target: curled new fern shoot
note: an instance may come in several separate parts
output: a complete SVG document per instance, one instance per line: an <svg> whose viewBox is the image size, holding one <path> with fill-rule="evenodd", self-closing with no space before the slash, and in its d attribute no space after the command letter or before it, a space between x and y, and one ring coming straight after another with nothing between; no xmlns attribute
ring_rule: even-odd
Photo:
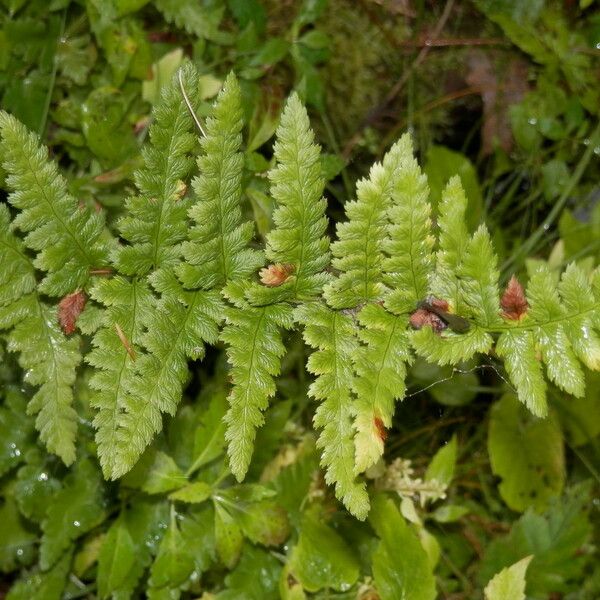
<svg viewBox="0 0 600 600"><path fill-rule="evenodd" d="M163 426L163 414L175 415L195 361L203 360L207 346L224 344L229 366L228 408L224 421L230 472L241 482L248 471L256 436L270 403L276 402L277 383L290 331L300 331L305 344L321 466L338 499L360 520L369 514L370 500L364 473L380 460L396 403L405 399L407 371L417 356L437 365L458 365L481 354L503 371L519 400L537 417L547 415L547 380L575 397L584 394L584 366L600 369L600 276L571 263L560 276L542 265L531 275L525 290L515 278L501 291L496 253L485 224L470 232L466 224L467 200L459 177L449 179L435 213L430 205L427 179L414 157L410 135L404 134L356 186L356 199L348 203L333 240L329 237L320 148L315 144L306 110L295 93L286 102L276 134L273 165L268 174L274 221L262 248L244 202L243 103L235 75L228 76L209 116L197 128L198 75L188 63L165 89L153 115L142 167L135 175L136 192L127 199L117 224L106 225L102 213L80 205L36 135L9 114L0 112L0 155L9 190L8 203L0 205L0 326L33 391L26 411L36 415L35 425L46 448L70 466L78 454L78 417L73 400L77 372L85 368L98 456L105 479L120 479L134 467Z"/></svg>

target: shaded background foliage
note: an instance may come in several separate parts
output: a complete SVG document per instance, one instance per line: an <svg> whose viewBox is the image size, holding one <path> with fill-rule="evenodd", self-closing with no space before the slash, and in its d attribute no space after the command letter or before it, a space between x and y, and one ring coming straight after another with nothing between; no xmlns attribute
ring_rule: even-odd
<svg viewBox="0 0 600 600"><path fill-rule="evenodd" d="M212 349L202 364L194 364L184 403L140 463L120 484L105 484L97 469L85 370L79 371L76 394L83 458L69 471L37 443L31 417L23 416L30 389L19 389L22 373L0 337L2 404L0 411L0 563L2 592L13 598L129 597L143 594L148 566L150 597L285 598L394 598L381 584L395 568L405 578L418 564L434 566L439 598L477 598L493 574L530 554L536 555L527 571L528 598L592 599L600 596L600 572L594 546L599 526L599 377L588 373L586 397L576 399L550 388L551 417L537 420L515 401L496 363L469 363L456 370L417 362L409 373L407 400L399 404L385 444L385 462L370 474L377 487L393 492L400 505L378 500L369 524L358 523L342 510L320 476L310 425L315 406L307 399L303 341L292 334L275 401L259 434L247 484L235 486L225 470L222 419L227 391L224 356ZM587 270L598 263L600 244L599 172L600 12L595 1L387 0L154 0L2 0L0 7L0 104L43 138L79 201L104 213L113 227L133 186L133 173L141 164L140 153L160 91L187 55L201 73L201 116L205 116L227 73L234 69L241 83L246 121L245 173L246 209L263 237L272 225L266 173L272 163L272 138L285 97L295 88L309 108L323 155L329 215L338 222L358 180L404 130L410 131L429 180L434 205L450 175L460 174L468 197L471 229L484 218L493 234L505 282L514 272L523 280L540 260L556 271L574 259ZM397 564L391 559L411 547L416 563ZM199 471L194 490L186 487L185 473ZM413 588L413 598L427 598L430 590ZM390 533L384 523L400 523Z"/></svg>

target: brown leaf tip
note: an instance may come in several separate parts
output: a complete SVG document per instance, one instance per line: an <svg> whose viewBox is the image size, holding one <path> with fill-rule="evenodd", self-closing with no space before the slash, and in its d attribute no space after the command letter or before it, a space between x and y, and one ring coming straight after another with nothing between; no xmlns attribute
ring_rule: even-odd
<svg viewBox="0 0 600 600"><path fill-rule="evenodd" d="M278 264L272 264L260 270L259 274L261 283L270 287L276 287L281 285L286 282L295 271L294 265L277 263Z"/></svg>
<svg viewBox="0 0 600 600"><path fill-rule="evenodd" d="M374 420L374 425L378 435L382 442L384 442L387 438L388 433L386 428L381 418L379 417L375 417Z"/></svg>
<svg viewBox="0 0 600 600"><path fill-rule="evenodd" d="M502 315L505 319L512 320L521 320L527 313L529 306L522 286L515 276L513 275L509 281L501 299L500 303L502 310Z"/></svg>
<svg viewBox="0 0 600 600"><path fill-rule="evenodd" d="M78 290L73 293L66 296L59 302L58 309L58 321L63 331L66 335L70 335L75 332L76 324L78 318L85 306L87 299L86 295L82 290Z"/></svg>

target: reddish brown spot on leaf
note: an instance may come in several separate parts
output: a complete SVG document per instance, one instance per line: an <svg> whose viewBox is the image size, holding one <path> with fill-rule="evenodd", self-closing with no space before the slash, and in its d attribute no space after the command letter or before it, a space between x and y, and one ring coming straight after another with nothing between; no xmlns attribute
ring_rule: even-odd
<svg viewBox="0 0 600 600"><path fill-rule="evenodd" d="M434 298L436 297L432 297L428 300L430 300L430 304L434 307L444 311L448 311L449 307L449 305L447 301L442 299Z"/></svg>
<svg viewBox="0 0 600 600"><path fill-rule="evenodd" d="M58 308L58 319L61 327L66 335L71 335L75 331L77 319L83 310L87 300L86 294L81 290L77 290L77 291L64 297L59 303Z"/></svg>
<svg viewBox="0 0 600 600"><path fill-rule="evenodd" d="M412 328L418 330L426 326L431 326L435 333L439 333L448 327L447 325L438 315L423 308L420 308L411 314L409 321Z"/></svg>
<svg viewBox="0 0 600 600"><path fill-rule="evenodd" d="M502 316L507 319L512 320L521 320L527 313L529 306L522 286L513 274L509 281L500 302L502 309Z"/></svg>
<svg viewBox="0 0 600 600"><path fill-rule="evenodd" d="M264 268L259 272L260 279L263 284L270 287L276 287L281 285L286 282L295 270L294 265L277 263Z"/></svg>
<svg viewBox="0 0 600 600"><path fill-rule="evenodd" d="M375 417L374 422L375 427L377 431L378 435L382 442L385 442L386 439L388 434L385 426L381 418L377 417Z"/></svg>

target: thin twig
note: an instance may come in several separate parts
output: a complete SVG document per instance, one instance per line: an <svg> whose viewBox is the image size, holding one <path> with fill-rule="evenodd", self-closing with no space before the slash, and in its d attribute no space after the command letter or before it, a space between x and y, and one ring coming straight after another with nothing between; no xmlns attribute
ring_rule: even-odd
<svg viewBox="0 0 600 600"><path fill-rule="evenodd" d="M202 126L200 121L197 116L187 95L185 90L182 75L182 71L183 70L179 69L178 74L178 78L181 92L185 103L191 116L200 132L203 137L207 137L206 133Z"/></svg>

